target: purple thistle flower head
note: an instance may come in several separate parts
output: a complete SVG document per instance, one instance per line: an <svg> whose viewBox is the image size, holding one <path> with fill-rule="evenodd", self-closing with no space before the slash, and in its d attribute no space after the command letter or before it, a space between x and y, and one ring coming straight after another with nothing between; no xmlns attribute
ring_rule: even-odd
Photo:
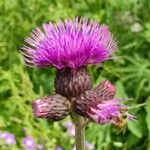
<svg viewBox="0 0 150 150"><path fill-rule="evenodd" d="M22 142L25 147L26 150L35 150L35 142L33 138L29 136L28 136L24 138Z"/></svg>
<svg viewBox="0 0 150 150"><path fill-rule="evenodd" d="M119 103L119 101L112 99L114 100L105 101L107 102L100 103L96 105L96 108L91 107L90 109L91 111L90 117L96 122L100 124L113 123L113 119L116 118L118 118L118 116L121 116L121 112L120 111L122 107Z"/></svg>
<svg viewBox="0 0 150 150"><path fill-rule="evenodd" d="M72 20L59 21L57 24L47 23L43 24L42 28L38 28L34 29L30 36L25 39L27 44L23 46L22 51L25 60L27 64L40 67L44 67L53 66L59 69L67 68L71 68L75 69L85 65L101 63L109 58L117 48L117 43L106 25L102 25L95 21L91 20L91 21L86 18L76 18Z"/></svg>
<svg viewBox="0 0 150 150"><path fill-rule="evenodd" d="M12 145L16 144L16 139L14 135L7 132L2 132L4 133L0 133L0 138L4 139L6 145Z"/></svg>

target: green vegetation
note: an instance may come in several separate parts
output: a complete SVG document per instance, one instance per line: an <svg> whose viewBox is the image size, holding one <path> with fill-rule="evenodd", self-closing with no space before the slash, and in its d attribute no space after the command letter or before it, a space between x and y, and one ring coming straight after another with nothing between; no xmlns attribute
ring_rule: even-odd
<svg viewBox="0 0 150 150"><path fill-rule="evenodd" d="M0 3L0 132L7 131L14 134L17 140L17 145L11 146L5 146L0 138L0 149L5 150L17 150L24 149L22 143L22 139L24 136L23 128L27 128L27 134L33 137L37 143L44 143L45 147L45 150L54 150L58 144L62 146L64 150L70 150L74 143L74 139L69 137L66 132L66 130L63 126L63 122L71 118L68 118L62 121L54 123L48 122L46 120L36 119L32 116L31 101L40 96L49 94L53 92L53 82L55 74L55 70L50 68L45 69L29 68L24 65L19 49L24 43L24 39L31 31L34 27L43 25L42 23L50 21L56 21L59 19L72 18L76 16L85 16L96 20L103 23L108 24L112 32L119 42L119 49L115 56L123 56L89 68L93 76L96 85L98 83L104 78L106 78L117 84L118 90L116 97L124 98L128 98L132 99L124 102L133 107L141 103L150 102L150 16L150 2L147 0L78 0L9 0L1 0ZM125 133L121 132L117 129L111 126L98 126L94 124L90 124L86 130L86 134L87 140L95 145L97 150L114 150L118 149L123 150L141 150L150 149L150 103L144 106L131 109L130 112L137 116L137 122L129 122Z"/></svg>

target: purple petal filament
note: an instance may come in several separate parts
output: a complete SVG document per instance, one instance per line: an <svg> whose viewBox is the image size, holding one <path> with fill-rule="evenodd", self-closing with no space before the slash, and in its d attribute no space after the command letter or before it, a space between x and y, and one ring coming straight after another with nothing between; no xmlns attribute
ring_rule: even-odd
<svg viewBox="0 0 150 150"><path fill-rule="evenodd" d="M118 101L114 100L108 100L110 101L106 101L102 103L97 104L97 108L96 109L92 108L91 108L93 119L94 120L98 123L101 124L105 124L111 122L111 120L115 117L116 117L120 114L121 114L120 112L121 106Z"/></svg>

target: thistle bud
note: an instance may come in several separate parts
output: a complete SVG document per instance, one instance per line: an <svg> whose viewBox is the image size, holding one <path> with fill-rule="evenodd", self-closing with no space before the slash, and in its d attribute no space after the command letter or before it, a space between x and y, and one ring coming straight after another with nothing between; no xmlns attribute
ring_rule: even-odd
<svg viewBox="0 0 150 150"><path fill-rule="evenodd" d="M101 100L101 101L105 101L108 100L113 99L113 98L116 93L116 87L107 80L105 80L101 82L94 90L96 92L98 96Z"/></svg>
<svg viewBox="0 0 150 150"><path fill-rule="evenodd" d="M73 99L74 103L74 111L78 114L79 114L84 117L88 117L88 118L92 119L89 114L93 112L91 112L91 107L97 107L97 105L99 102L99 98L97 94L93 90L89 90L87 91L83 94L82 94L78 97Z"/></svg>
<svg viewBox="0 0 150 150"><path fill-rule="evenodd" d="M74 97L78 96L85 91L90 89L92 85L91 80L90 74L88 72L86 67L82 67L78 69L73 69L67 68L63 70L57 70L57 72L55 82L55 87L56 93L57 93L66 97Z"/></svg>
<svg viewBox="0 0 150 150"><path fill-rule="evenodd" d="M83 95L82 93L78 98L74 98L74 110L76 113L81 115L81 116L89 118L90 120L100 124L103 124L115 122L114 118L118 118L118 116L120 116L122 112L120 111L122 107L122 106L119 102L119 101L114 99L110 99L106 101L101 101L101 97L100 99L98 95L94 90L88 90L90 91L86 91ZM102 96L103 98L103 95Z"/></svg>
<svg viewBox="0 0 150 150"><path fill-rule="evenodd" d="M32 104L33 108L33 112L36 117L41 118L45 118L52 121L56 121L60 120L64 118L69 114L70 110L70 102L64 97L60 95L57 94L52 96L40 98L34 101L33 102Z"/></svg>

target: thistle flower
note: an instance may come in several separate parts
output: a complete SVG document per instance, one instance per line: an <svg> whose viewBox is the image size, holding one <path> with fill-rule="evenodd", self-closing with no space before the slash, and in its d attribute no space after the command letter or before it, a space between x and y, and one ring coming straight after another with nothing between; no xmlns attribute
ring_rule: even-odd
<svg viewBox="0 0 150 150"><path fill-rule="evenodd" d="M29 37L28 36L25 40L27 44L23 46L22 51L25 60L27 64L42 67L54 66L58 69L70 68L75 69L90 64L95 64L100 63L108 59L113 53L117 48L117 43L110 32L107 26L99 24L95 21L91 21L86 18L75 18L74 20L70 20L60 21L56 24L48 23L43 24L42 28L35 28Z"/></svg>
<svg viewBox="0 0 150 150"><path fill-rule="evenodd" d="M96 91L92 90L86 91L85 93L80 95L79 97L74 99L75 104L74 108L76 112L77 113L85 117L87 117L93 121L100 124L112 123L117 125L122 118L123 120L123 115L128 113L126 113L127 108L121 104L119 100L113 98L115 91L116 91L113 85L108 81L104 81L94 90ZM108 93L108 96L105 94ZM99 92L98 90L99 88Z"/></svg>
<svg viewBox="0 0 150 150"><path fill-rule="evenodd" d="M10 133L6 132L2 132L1 134L0 132L0 138L4 139L5 144L8 145L12 145L16 144L16 139L14 135Z"/></svg>
<svg viewBox="0 0 150 150"><path fill-rule="evenodd" d="M22 142L25 147L26 150L35 150L35 142L33 138L29 136L28 136L24 138Z"/></svg>
<svg viewBox="0 0 150 150"><path fill-rule="evenodd" d="M48 120L55 121L60 120L64 118L69 114L70 110L70 102L64 97L60 95L56 94L55 95L47 97L45 97L35 100L32 105L33 105L33 112L36 117L41 118L47 118Z"/></svg>
<svg viewBox="0 0 150 150"><path fill-rule="evenodd" d="M79 95L85 91L91 89L91 79L89 75L85 66L89 64L95 64L100 63L110 58L115 50L117 49L117 43L110 32L106 25L102 25L95 21L91 21L86 18L76 18L72 20L59 21L57 24L47 23L43 24L42 28L38 28L34 29L30 36L25 39L27 44L23 46L22 51L25 61L29 66L46 67L52 66L57 68L57 73L55 81L55 89L57 94L60 94L68 98L75 97Z"/></svg>

